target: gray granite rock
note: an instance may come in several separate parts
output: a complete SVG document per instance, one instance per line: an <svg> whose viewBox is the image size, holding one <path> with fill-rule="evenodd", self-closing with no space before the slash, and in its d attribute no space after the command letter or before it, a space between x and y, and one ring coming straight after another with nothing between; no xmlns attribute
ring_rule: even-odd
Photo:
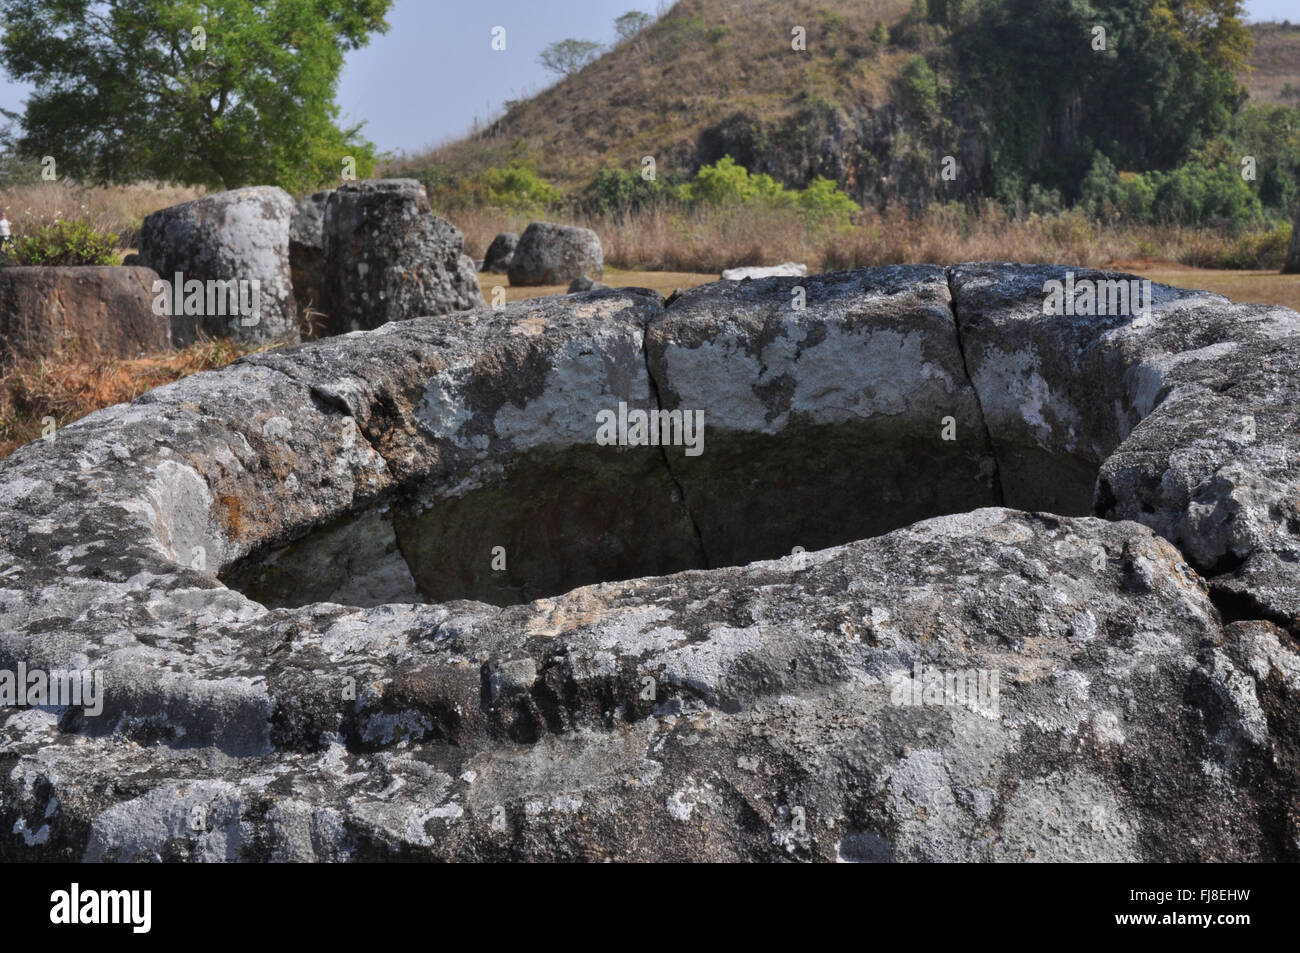
<svg viewBox="0 0 1300 953"><path fill-rule="evenodd" d="M961 335L994 444L1007 505L1138 520L1174 543L1208 580L1228 611L1300 626L1300 384L1300 315L1286 308L1233 303L1218 295L1151 285L1151 308L1097 316L1043 315L1044 283L1074 273L1076 282L1128 282L1133 277L1057 266L957 265L950 274Z"/></svg>
<svg viewBox="0 0 1300 953"><path fill-rule="evenodd" d="M720 277L724 280L738 281L771 277L801 277L809 274L806 264L791 262L786 262L779 265L769 266L749 266L726 269L722 272Z"/></svg>
<svg viewBox="0 0 1300 953"><path fill-rule="evenodd" d="M519 239L509 263L508 272L510 285L563 285L583 276L599 278L603 275L603 252L598 235L590 229L535 221L529 225Z"/></svg>
<svg viewBox="0 0 1300 953"><path fill-rule="evenodd" d="M171 308L172 338L177 345L185 345L204 335L260 342L299 339L297 306L294 298L289 256L289 229L295 206L289 195L277 187L259 186L212 194L153 213L145 218L140 234L139 265L155 270L163 281L174 282L179 273L185 283L245 282L250 291L256 281L256 293L246 296L254 306L239 310L205 288L199 307Z"/></svg>
<svg viewBox="0 0 1300 953"><path fill-rule="evenodd" d="M324 316L325 280L324 275L324 209L332 190L322 190L304 197L297 202L291 219L289 250L294 293L302 320L304 337L319 337L324 329L316 327Z"/></svg>
<svg viewBox="0 0 1300 953"><path fill-rule="evenodd" d="M571 293L587 292L595 290L604 290L611 287L603 282L596 281L584 275L571 281L567 293Z"/></svg>
<svg viewBox="0 0 1300 953"><path fill-rule="evenodd" d="M804 278L804 309L791 307L793 278L696 288L667 307L653 291L597 291L409 321L252 356L90 416L0 462L0 669L91 670L103 678L102 707L5 708L0 736L0 858L111 860L618 859L751 860L1295 860L1300 852L1294 731L1300 695L1291 553L1297 314L1157 287L1151 315L1068 321L1042 314L1043 283L1065 270L978 265L879 269ZM637 411L705 410L704 449L596 441L601 414L616 409L621 432ZM1096 516L1033 513L984 503L1046 495L1040 481L1076 479L1089 460L1095 462ZM1247 408L1256 416L1254 440L1233 442L1221 423ZM1017 380L1025 389L1018 415L997 389Z"/></svg>
<svg viewBox="0 0 1300 953"><path fill-rule="evenodd" d="M453 225L432 213L423 186L414 179L392 179L346 183L330 193L325 205L323 221L325 276L323 334L335 334L377 327L388 322L460 311L483 304L472 261L462 254L463 237Z"/></svg>
<svg viewBox="0 0 1300 953"><path fill-rule="evenodd" d="M662 408L703 417L707 433L704 452L695 456L680 447L666 447L667 460L695 515L710 565L742 563L799 545L808 550L881 533L921 518L997 503L996 467L974 391L966 375L942 268L923 266L840 272L808 278L781 277L704 285L682 294L649 328L647 354Z"/></svg>
<svg viewBox="0 0 1300 953"><path fill-rule="evenodd" d="M511 260L519 239L515 233L509 232L503 232L496 235L486 251L482 271L492 273L504 273L508 272Z"/></svg>

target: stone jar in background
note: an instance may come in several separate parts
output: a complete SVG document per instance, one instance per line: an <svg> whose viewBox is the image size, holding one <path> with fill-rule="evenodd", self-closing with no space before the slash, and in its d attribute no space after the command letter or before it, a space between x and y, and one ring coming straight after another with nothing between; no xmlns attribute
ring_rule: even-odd
<svg viewBox="0 0 1300 953"><path fill-rule="evenodd" d="M457 228L432 212L423 186L414 179L391 179L347 183L331 193L325 204L323 226L325 284L324 309L328 314L323 330L327 335L374 328L388 322L463 310L484 304L471 260L462 254L463 237Z"/></svg>
<svg viewBox="0 0 1300 953"><path fill-rule="evenodd" d="M171 308L172 337L177 346L189 345L201 336L228 337L251 342L299 339L297 307L293 292L289 256L289 230L295 206L291 196L276 186L258 186L213 194L152 213L143 222L140 241L140 264L156 271L163 281L175 284L178 273L186 287L166 300L183 304L181 309ZM194 281L202 282L202 287L189 285Z"/></svg>

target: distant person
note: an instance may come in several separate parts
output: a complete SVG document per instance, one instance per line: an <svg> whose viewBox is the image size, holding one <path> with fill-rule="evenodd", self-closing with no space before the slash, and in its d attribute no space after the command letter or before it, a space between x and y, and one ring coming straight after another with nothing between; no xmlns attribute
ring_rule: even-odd
<svg viewBox="0 0 1300 953"><path fill-rule="evenodd" d="M8 257L11 252L12 241L11 234L11 226L6 214L6 210L0 209L0 257Z"/></svg>

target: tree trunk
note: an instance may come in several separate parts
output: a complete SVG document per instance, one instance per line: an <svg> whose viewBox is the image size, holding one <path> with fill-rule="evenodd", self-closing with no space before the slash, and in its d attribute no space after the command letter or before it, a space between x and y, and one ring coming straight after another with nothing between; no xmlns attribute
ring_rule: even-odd
<svg viewBox="0 0 1300 953"><path fill-rule="evenodd" d="M1291 240L1287 257L1282 270L1283 274L1300 273L1300 208L1298 208L1293 228Z"/></svg>

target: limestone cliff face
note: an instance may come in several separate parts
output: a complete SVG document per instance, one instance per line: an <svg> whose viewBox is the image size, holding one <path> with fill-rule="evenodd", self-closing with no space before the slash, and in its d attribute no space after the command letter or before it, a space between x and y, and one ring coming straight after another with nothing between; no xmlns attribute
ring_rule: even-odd
<svg viewBox="0 0 1300 953"><path fill-rule="evenodd" d="M987 148L984 139L974 134L956 135L951 143L938 142L931 122L923 122L898 105L860 103L840 108L824 102L799 109L786 117L774 119L738 112L702 131L692 148L679 150L679 160L694 170L728 155L753 173L765 173L792 187L807 187L818 175L836 181L858 204L881 207L892 201L919 208L934 200L957 199L978 191ZM956 176L944 179L941 158L952 154Z"/></svg>

